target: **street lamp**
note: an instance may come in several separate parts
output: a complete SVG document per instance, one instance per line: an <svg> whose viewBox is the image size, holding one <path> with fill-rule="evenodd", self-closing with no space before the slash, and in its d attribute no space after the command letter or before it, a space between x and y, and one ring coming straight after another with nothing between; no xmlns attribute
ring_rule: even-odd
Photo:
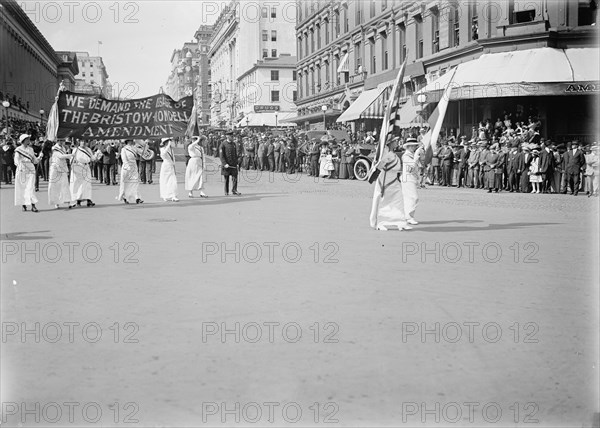
<svg viewBox="0 0 600 428"><path fill-rule="evenodd" d="M275 112L276 126L277 129L278 127L278 114L279 113Z"/></svg>
<svg viewBox="0 0 600 428"><path fill-rule="evenodd" d="M324 104L321 108L323 113L323 120L324 126L324 130L326 130L326 119L325 114L327 110L327 106L325 105Z"/></svg>
<svg viewBox="0 0 600 428"><path fill-rule="evenodd" d="M2 105L4 108L6 120L6 127L8 130L8 111L7 111L10 106L10 105L9 101L5 100L2 103Z"/></svg>
<svg viewBox="0 0 600 428"><path fill-rule="evenodd" d="M43 126L43 118L45 113L44 109L40 109L39 114L40 112L40 125Z"/></svg>
<svg viewBox="0 0 600 428"><path fill-rule="evenodd" d="M424 94L420 94L417 96L417 100L420 104L421 108L421 122L422 126L425 120L424 118L423 105L427 100L427 96Z"/></svg>
<svg viewBox="0 0 600 428"><path fill-rule="evenodd" d="M247 129L249 126L249 118L247 115L246 120Z"/></svg>

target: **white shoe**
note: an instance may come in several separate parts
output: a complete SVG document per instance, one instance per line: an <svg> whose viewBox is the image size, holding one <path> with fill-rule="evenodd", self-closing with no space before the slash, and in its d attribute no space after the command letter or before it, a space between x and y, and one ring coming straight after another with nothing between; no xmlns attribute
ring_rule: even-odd
<svg viewBox="0 0 600 428"><path fill-rule="evenodd" d="M202 198L207 198L208 196L202 191L201 190L200 195Z"/></svg>
<svg viewBox="0 0 600 428"><path fill-rule="evenodd" d="M387 231L388 230L386 226L381 225L377 227L377 230L383 231Z"/></svg>
<svg viewBox="0 0 600 428"><path fill-rule="evenodd" d="M403 224L405 225L399 225L398 227L400 231L403 230L412 230L413 228L413 227L407 224Z"/></svg>
<svg viewBox="0 0 600 428"><path fill-rule="evenodd" d="M413 218L409 218L407 221L408 224L413 225L417 225L419 224L418 221L414 220Z"/></svg>
<svg viewBox="0 0 600 428"><path fill-rule="evenodd" d="M537 191L533 190L529 193L537 193L535 192Z"/></svg>
<svg viewBox="0 0 600 428"><path fill-rule="evenodd" d="M192 192L191 191L188 195L189 198L193 198L194 197Z"/></svg>
<svg viewBox="0 0 600 428"><path fill-rule="evenodd" d="M174 202L179 202L179 199L177 198L172 198L171 201Z"/></svg>

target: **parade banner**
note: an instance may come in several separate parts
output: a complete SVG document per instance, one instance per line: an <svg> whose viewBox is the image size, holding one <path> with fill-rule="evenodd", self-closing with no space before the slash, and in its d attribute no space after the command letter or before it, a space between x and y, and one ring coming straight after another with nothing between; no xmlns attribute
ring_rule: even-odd
<svg viewBox="0 0 600 428"><path fill-rule="evenodd" d="M183 136L186 132L193 107L193 97L189 96L176 101L167 95L161 94L146 98L129 100L108 100L98 95L81 94L67 91L60 91L57 103L59 124L57 134L58 138L72 137L82 139L98 140L117 139L136 139L174 137Z"/></svg>

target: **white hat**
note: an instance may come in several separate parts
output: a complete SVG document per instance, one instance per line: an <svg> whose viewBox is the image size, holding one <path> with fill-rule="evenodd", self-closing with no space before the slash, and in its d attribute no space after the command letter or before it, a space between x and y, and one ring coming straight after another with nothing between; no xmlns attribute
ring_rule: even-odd
<svg viewBox="0 0 600 428"><path fill-rule="evenodd" d="M19 142L20 144L26 139L30 138L31 136L32 135L25 134L21 134L19 138Z"/></svg>
<svg viewBox="0 0 600 428"><path fill-rule="evenodd" d="M197 136L193 136L192 139L192 143L196 143L200 141L201 139L201 137Z"/></svg>

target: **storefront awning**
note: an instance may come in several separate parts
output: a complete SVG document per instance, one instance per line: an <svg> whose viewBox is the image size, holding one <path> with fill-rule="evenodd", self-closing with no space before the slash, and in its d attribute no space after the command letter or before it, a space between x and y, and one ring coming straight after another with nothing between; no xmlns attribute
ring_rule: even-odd
<svg viewBox="0 0 600 428"><path fill-rule="evenodd" d="M349 53L346 53L341 60L336 73L349 72Z"/></svg>
<svg viewBox="0 0 600 428"><path fill-rule="evenodd" d="M262 112L258 113L252 112L237 123L237 127L244 127L248 126L253 127L270 126L268 127L283 126L296 126L296 124L288 121L297 115L293 112L280 112L276 114L275 112Z"/></svg>
<svg viewBox="0 0 600 428"><path fill-rule="evenodd" d="M354 121L363 118L363 119L370 118L383 118L383 111L382 102L378 102L378 99L386 89L386 86L382 86L371 90L363 91L359 96L337 120L336 122L343 122Z"/></svg>
<svg viewBox="0 0 600 428"><path fill-rule="evenodd" d="M401 128L409 128L422 125L422 119L419 113L420 105L415 105L412 98L409 98L407 102L400 108L399 114L400 122L398 126Z"/></svg>
<svg viewBox="0 0 600 428"><path fill-rule="evenodd" d="M559 49L545 47L541 48L481 55L478 59L459 64L454 78L451 84L453 88L450 100L525 96L560 95L587 92L598 92L599 88L600 73L597 65L600 57L598 48L581 48ZM425 93L434 97L427 101L439 101L439 97L449 83L452 73L448 72L438 79L430 83L418 93Z"/></svg>

